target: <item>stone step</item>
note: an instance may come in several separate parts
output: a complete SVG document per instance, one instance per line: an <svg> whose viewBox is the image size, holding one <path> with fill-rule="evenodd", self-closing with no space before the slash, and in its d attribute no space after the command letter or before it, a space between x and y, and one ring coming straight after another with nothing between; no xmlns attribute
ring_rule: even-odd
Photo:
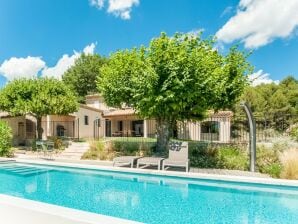
<svg viewBox="0 0 298 224"><path fill-rule="evenodd" d="M89 147L89 143L72 143L68 146L79 147L85 146Z"/></svg>
<svg viewBox="0 0 298 224"><path fill-rule="evenodd" d="M65 153L81 153L81 154L86 152L87 151L89 150L65 150L67 151L63 151L62 154Z"/></svg>

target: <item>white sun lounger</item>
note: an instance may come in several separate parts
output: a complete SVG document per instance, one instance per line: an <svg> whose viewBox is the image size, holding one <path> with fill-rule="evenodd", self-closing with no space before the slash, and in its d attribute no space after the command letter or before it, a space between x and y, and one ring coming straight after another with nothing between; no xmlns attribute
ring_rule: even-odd
<svg viewBox="0 0 298 224"><path fill-rule="evenodd" d="M134 164L137 159L142 158L139 156L122 156L114 158L113 162L113 166L117 166L130 165L132 169L134 165Z"/></svg>
<svg viewBox="0 0 298 224"><path fill-rule="evenodd" d="M159 171L161 168L161 164L164 159L165 158L159 157L143 157L137 160L137 168L140 168L141 165L148 166L157 166ZM141 168L143 168L142 166Z"/></svg>
<svg viewBox="0 0 298 224"><path fill-rule="evenodd" d="M185 167L187 172L189 171L189 167L188 150L188 142L181 142L177 141L175 142L173 141L169 143L169 158L164 160L163 159L163 164L162 169L164 170L169 167Z"/></svg>

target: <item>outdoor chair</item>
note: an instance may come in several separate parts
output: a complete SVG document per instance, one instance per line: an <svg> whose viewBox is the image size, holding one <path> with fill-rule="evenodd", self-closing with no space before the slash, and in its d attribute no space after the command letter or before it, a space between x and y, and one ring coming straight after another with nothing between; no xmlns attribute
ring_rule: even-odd
<svg viewBox="0 0 298 224"><path fill-rule="evenodd" d="M143 157L137 160L137 168L144 168L150 166L157 166L158 170L160 170L162 166L161 165L162 161L166 158L158 157ZM143 165L145 166L141 167L139 166Z"/></svg>
<svg viewBox="0 0 298 224"><path fill-rule="evenodd" d="M120 165L118 166L129 165L132 169L134 165L136 160L137 160L142 157L138 156L121 156L119 157L114 158L113 162L113 166L115 166Z"/></svg>
<svg viewBox="0 0 298 224"><path fill-rule="evenodd" d="M169 157L163 161L162 169L164 170L170 167L185 167L187 172L189 171L189 167L188 150L188 144L187 142L171 141L169 144Z"/></svg>
<svg viewBox="0 0 298 224"><path fill-rule="evenodd" d="M44 153L46 147L44 141L36 141L35 143L36 147L37 157L39 157L41 153L45 154Z"/></svg>
<svg viewBox="0 0 298 224"><path fill-rule="evenodd" d="M45 156L49 158L50 159L52 159L54 151L55 151L54 144L54 142L52 141L47 141L46 144L45 152Z"/></svg>

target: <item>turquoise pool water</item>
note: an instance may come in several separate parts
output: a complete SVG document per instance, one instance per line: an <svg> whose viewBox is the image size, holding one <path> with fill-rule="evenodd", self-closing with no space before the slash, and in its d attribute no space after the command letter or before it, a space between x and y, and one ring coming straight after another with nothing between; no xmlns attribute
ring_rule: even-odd
<svg viewBox="0 0 298 224"><path fill-rule="evenodd" d="M214 181L164 177L149 175L143 175L104 171L97 171L49 166L40 166L17 163L0 164L0 194L4 194L87 211L147 223L251 223L284 223L298 223L298 187L284 187Z"/></svg>

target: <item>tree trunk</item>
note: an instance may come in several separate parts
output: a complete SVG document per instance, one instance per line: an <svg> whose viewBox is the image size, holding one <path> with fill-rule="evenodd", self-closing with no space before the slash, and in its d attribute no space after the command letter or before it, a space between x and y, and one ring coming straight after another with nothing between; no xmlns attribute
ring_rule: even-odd
<svg viewBox="0 0 298 224"><path fill-rule="evenodd" d="M37 139L40 140L42 139L43 130L42 127L42 117L38 117L40 116L36 117L37 123Z"/></svg>
<svg viewBox="0 0 298 224"><path fill-rule="evenodd" d="M156 120L157 124L157 153L162 154L166 152L167 148L171 135L171 123L169 120L163 119L158 119Z"/></svg>

